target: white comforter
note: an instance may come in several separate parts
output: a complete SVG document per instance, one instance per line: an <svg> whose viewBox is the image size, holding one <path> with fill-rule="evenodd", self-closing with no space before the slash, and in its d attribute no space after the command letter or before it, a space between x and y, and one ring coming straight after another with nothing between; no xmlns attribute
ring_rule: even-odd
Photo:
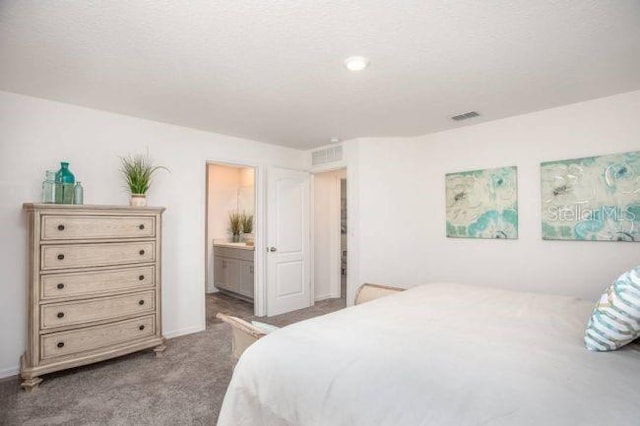
<svg viewBox="0 0 640 426"><path fill-rule="evenodd" d="M611 353L592 353L583 348L583 331L592 309L591 303L572 298L524 293L449 284L431 284L286 327L258 341L245 352L236 367L219 416L218 426L341 425L432 425L436 426L493 425L612 425L640 425L640 350L635 344Z"/></svg>

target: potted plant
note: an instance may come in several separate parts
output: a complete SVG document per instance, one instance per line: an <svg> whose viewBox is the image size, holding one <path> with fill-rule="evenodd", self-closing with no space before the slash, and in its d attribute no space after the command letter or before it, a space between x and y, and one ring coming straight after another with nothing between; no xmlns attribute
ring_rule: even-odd
<svg viewBox="0 0 640 426"><path fill-rule="evenodd" d="M129 205L139 207L146 206L146 193L149 189L154 174L159 170L163 169L169 171L165 166L155 166L149 156L137 154L121 158L121 171L125 180L127 188L131 196Z"/></svg>
<svg viewBox="0 0 640 426"><path fill-rule="evenodd" d="M243 212L241 216L242 227L242 231L244 238L245 242L249 245L254 241L253 224L254 216L250 214L247 214Z"/></svg>
<svg viewBox="0 0 640 426"><path fill-rule="evenodd" d="M240 234L243 228L242 223L242 215L237 212L230 212L229 215L229 231L232 235L232 242L240 242Z"/></svg>

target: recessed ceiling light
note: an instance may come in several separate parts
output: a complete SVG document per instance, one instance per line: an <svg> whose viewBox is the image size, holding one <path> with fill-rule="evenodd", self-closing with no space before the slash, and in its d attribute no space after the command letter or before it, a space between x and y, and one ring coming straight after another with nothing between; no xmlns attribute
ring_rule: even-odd
<svg viewBox="0 0 640 426"><path fill-rule="evenodd" d="M360 71L365 69L369 64L369 59L361 56L353 56L345 59L344 64L347 69L351 71Z"/></svg>
<svg viewBox="0 0 640 426"><path fill-rule="evenodd" d="M337 143L341 142L341 139L338 137L331 137L330 139L330 143Z"/></svg>

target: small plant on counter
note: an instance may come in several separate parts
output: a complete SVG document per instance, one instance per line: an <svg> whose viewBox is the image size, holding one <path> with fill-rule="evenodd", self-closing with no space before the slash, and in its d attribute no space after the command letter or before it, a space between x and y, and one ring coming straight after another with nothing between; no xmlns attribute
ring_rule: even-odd
<svg viewBox="0 0 640 426"><path fill-rule="evenodd" d="M250 214L247 214L243 212L241 216L242 228L242 233L247 234L251 234L253 231L253 224L254 216Z"/></svg>
<svg viewBox="0 0 640 426"><path fill-rule="evenodd" d="M127 188L131 195L130 205L135 206L146 206L146 193L149 189L154 175L158 170L164 170L169 171L169 169L163 166L155 166L150 158L146 155L137 154L139 155L130 155L126 157L121 157L121 172L125 180Z"/></svg>
<svg viewBox="0 0 640 426"><path fill-rule="evenodd" d="M240 234L243 228L243 224L242 215L237 212L229 212L229 231L232 235L233 239L233 242L238 242L240 238Z"/></svg>

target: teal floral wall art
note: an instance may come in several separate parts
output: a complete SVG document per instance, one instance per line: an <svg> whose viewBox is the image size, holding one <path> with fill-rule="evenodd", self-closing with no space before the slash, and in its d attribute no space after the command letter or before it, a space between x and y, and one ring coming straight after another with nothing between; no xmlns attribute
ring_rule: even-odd
<svg viewBox="0 0 640 426"><path fill-rule="evenodd" d="M640 151L559 161L541 163L542 205L542 238L549 240L625 241L640 241Z"/></svg>
<svg viewBox="0 0 640 426"><path fill-rule="evenodd" d="M458 238L518 239L517 170L516 166L500 168L451 173L446 175L446 227L447 237Z"/></svg>

